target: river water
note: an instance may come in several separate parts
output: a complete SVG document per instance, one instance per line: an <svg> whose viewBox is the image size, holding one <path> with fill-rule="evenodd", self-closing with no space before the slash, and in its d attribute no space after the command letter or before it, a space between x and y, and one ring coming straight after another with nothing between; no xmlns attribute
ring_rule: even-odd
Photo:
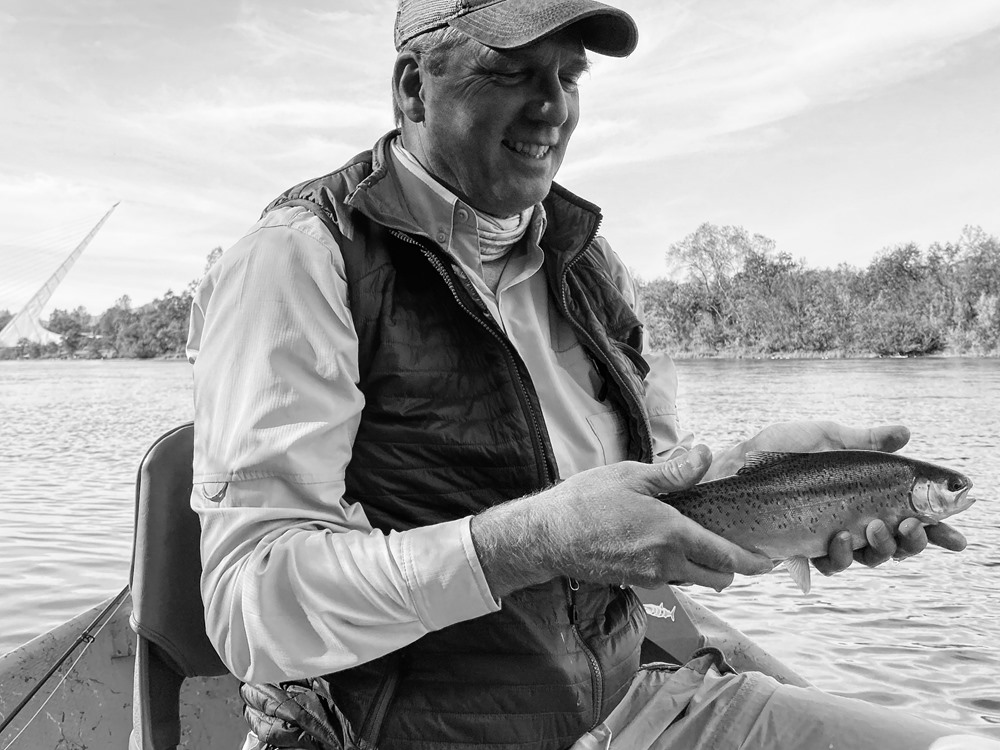
<svg viewBox="0 0 1000 750"><path fill-rule="evenodd" d="M996 510L1000 483L1000 360L928 359L920 360L878 360L678 361L681 417L703 443L720 447L743 438L772 422L816 417L860 425L900 422L910 426L913 436L905 454L950 465L972 477L978 502L954 521L971 541L962 555L934 549L907 561L870 570L856 567L831 578L814 577L813 593L802 596L782 570L761 578L740 580L722 594L688 589L701 601L823 689L905 709L947 723L1000 736L1000 523ZM0 362L0 641L2 654L120 590L128 582L135 470L148 444L163 431L192 417L189 367L185 362Z"/></svg>

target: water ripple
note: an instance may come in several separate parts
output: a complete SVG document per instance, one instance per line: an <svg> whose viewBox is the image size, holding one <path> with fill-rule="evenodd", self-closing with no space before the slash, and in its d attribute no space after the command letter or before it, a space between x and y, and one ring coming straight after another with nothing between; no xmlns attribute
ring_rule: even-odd
<svg viewBox="0 0 1000 750"><path fill-rule="evenodd" d="M784 572L738 581L724 593L689 589L696 597L824 690L910 711L965 729L974 729L1000 739L1000 565L1000 517L992 510L1000 496L1000 456L994 447L1000 426L1000 360L926 360L734 361L678 361L681 421L711 446L724 448L772 422L808 418L832 419L855 426L905 422L913 432L906 454L950 464L974 478L978 503L954 521L971 539L961 555L934 549L906 561L869 570L858 567L829 578L816 576L813 594L802 596ZM6 533L0 556L4 574L0 597L0 653L39 634L121 589L127 580L131 550L134 470L152 439L192 416L189 366L179 362L0 362L0 477L0 526Z"/></svg>

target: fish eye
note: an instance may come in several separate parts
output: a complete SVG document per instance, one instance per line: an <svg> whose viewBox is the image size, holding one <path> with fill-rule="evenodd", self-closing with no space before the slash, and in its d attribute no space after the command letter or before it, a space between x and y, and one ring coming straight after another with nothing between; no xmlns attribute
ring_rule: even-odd
<svg viewBox="0 0 1000 750"><path fill-rule="evenodd" d="M951 478L948 482L947 487L949 491L953 492L957 492L965 488L965 483L963 479L957 478Z"/></svg>

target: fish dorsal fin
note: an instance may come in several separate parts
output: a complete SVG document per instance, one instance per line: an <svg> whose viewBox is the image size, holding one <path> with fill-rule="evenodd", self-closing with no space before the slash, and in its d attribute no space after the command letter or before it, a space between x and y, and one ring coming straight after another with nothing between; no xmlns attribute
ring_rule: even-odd
<svg viewBox="0 0 1000 750"><path fill-rule="evenodd" d="M743 474L752 472L782 461L798 454L787 452L751 451L746 454L744 460L744 465L737 472L737 474Z"/></svg>
<svg viewBox="0 0 1000 750"><path fill-rule="evenodd" d="M798 586L804 594L808 594L811 588L811 576L809 564L809 560L803 556L796 556L784 560L783 564L793 580Z"/></svg>

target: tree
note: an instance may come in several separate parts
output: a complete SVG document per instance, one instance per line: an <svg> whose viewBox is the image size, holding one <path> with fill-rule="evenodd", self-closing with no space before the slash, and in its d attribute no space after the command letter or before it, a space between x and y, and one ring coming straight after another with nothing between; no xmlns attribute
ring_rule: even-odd
<svg viewBox="0 0 1000 750"><path fill-rule="evenodd" d="M128 295L123 295L115 304L101 315L95 328L96 340L95 345L103 357L110 353L113 357L129 356L123 349L126 330L134 324L135 316L131 309L131 301Z"/></svg>
<svg viewBox="0 0 1000 750"><path fill-rule="evenodd" d="M774 249L775 242L760 234L751 235L740 226L718 226L708 223L702 223L695 232L669 247L667 251L667 266L673 268L681 267L687 270L688 278L700 284L705 289L705 298L716 317L724 321L732 317L735 311L733 301L732 278L742 266L749 255L766 256Z"/></svg>
<svg viewBox="0 0 1000 750"><path fill-rule="evenodd" d="M59 309L53 310L45 327L52 332L61 336L63 346L70 355L74 354L86 340L92 331L92 320L90 314L81 306L70 312Z"/></svg>

